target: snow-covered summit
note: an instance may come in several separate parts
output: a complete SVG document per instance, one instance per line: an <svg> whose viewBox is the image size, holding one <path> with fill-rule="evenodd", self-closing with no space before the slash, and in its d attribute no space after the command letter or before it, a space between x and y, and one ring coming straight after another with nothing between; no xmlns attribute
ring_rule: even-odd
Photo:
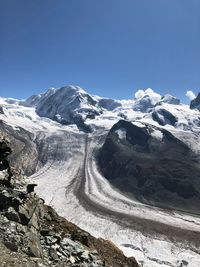
<svg viewBox="0 0 200 267"><path fill-rule="evenodd" d="M149 88L144 91L145 90L138 90L135 95L135 101L133 105L134 110L135 110L143 112L148 112L148 110L158 105L162 105L162 103L167 103L175 105L179 105L180 104L180 100L175 97L168 94L163 96L155 92L150 88Z"/></svg>
<svg viewBox="0 0 200 267"><path fill-rule="evenodd" d="M79 86L65 86L57 89L53 88L48 89L45 93L34 95L25 100L20 102L19 104L29 107L34 107L38 115L42 117L46 117L61 123L64 124L76 124L82 128L86 126L84 122L88 119L94 119L105 111L111 111L122 105L119 100L115 100L107 98L104 98L92 95L88 93Z"/></svg>
<svg viewBox="0 0 200 267"><path fill-rule="evenodd" d="M158 105L164 103L172 104L175 105L179 105L180 103L180 99L177 98L171 95L167 94L166 95L165 94L157 104Z"/></svg>
<svg viewBox="0 0 200 267"><path fill-rule="evenodd" d="M37 95L32 96L25 101L23 105L31 106L35 107L37 114L42 117L46 117L59 122L63 124L70 124L79 122L85 120L89 116L94 117L99 114L100 114L101 110L97 105L97 100L81 88L78 86L67 86L56 89L54 88L48 89L45 93Z"/></svg>
<svg viewBox="0 0 200 267"><path fill-rule="evenodd" d="M21 100L1 98L0 104L4 102L4 106L8 105L11 112L12 108L12 105L22 107L31 108L41 118L47 118L65 125L73 125L84 131L90 131L97 127L109 128L122 118L130 121L141 120L158 126L171 127L178 129L189 130L200 127L200 115L197 109L192 110L186 105L181 104L179 99L170 95L166 95L162 96L149 88L145 90L138 90L135 95L135 98L124 100L118 100L100 97L88 93L80 87L71 85L58 88L49 88L46 92L36 95L34 95L25 100ZM18 114L21 112L21 117L23 112L18 110Z"/></svg>

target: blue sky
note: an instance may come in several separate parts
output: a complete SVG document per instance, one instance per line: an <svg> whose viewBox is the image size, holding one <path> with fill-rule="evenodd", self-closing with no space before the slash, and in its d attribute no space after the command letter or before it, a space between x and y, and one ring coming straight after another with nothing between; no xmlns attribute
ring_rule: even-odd
<svg viewBox="0 0 200 267"><path fill-rule="evenodd" d="M0 96L23 98L43 91L50 87L57 87L69 84L79 85L91 93L114 98L131 98L136 90L150 87L161 94L170 93L179 97L186 101L184 94L189 89L197 93L200 87L200 0L194 0L66 0L0 0Z"/></svg>

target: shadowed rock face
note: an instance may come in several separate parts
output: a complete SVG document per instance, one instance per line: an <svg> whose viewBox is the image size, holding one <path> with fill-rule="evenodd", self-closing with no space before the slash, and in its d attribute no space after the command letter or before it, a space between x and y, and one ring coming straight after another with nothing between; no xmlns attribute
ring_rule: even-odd
<svg viewBox="0 0 200 267"><path fill-rule="evenodd" d="M105 177L117 188L142 202L169 208L173 208L191 212L200 213L200 169L197 157L185 144L166 130L154 126L144 125L140 127L121 119L118 123L113 126L108 135L104 144L99 153L98 160L100 168Z"/></svg>
<svg viewBox="0 0 200 267"><path fill-rule="evenodd" d="M190 106L191 109L195 109L195 108L199 110L200 110L200 93L198 93L198 95L195 99L191 101Z"/></svg>
<svg viewBox="0 0 200 267"><path fill-rule="evenodd" d="M0 114L4 114L3 108L0 106Z"/></svg>
<svg viewBox="0 0 200 267"><path fill-rule="evenodd" d="M166 110L161 108L161 109L152 112L152 116L153 120L158 122L159 124L163 126L167 124L174 126L175 126L175 125L177 121L177 119L173 114Z"/></svg>

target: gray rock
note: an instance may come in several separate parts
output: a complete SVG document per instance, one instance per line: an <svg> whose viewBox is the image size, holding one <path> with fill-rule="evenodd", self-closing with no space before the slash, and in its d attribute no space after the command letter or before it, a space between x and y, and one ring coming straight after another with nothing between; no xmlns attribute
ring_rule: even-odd
<svg viewBox="0 0 200 267"><path fill-rule="evenodd" d="M66 238L63 238L60 242L61 245L65 247L69 247L68 246L72 247L76 247L76 248L80 247L79 243L76 242L70 239L65 237Z"/></svg>
<svg viewBox="0 0 200 267"><path fill-rule="evenodd" d="M50 248L49 251L49 255L52 260L54 260L58 259L58 256L56 250L54 248Z"/></svg>
<svg viewBox="0 0 200 267"><path fill-rule="evenodd" d="M159 124L163 126L168 124L174 126L177 122L178 121L176 117L171 113L165 109L161 108L152 112L152 116L153 120L158 122Z"/></svg>
<svg viewBox="0 0 200 267"><path fill-rule="evenodd" d="M40 242L40 239L38 235L37 230L36 232L33 228L32 231L31 231L27 234L28 238L28 251L30 256L39 258L42 257L43 252L42 249Z"/></svg>
<svg viewBox="0 0 200 267"><path fill-rule="evenodd" d="M71 256L70 255L69 260L73 265L76 261L75 257Z"/></svg>
<svg viewBox="0 0 200 267"><path fill-rule="evenodd" d="M3 108L0 106L0 114L4 114Z"/></svg>
<svg viewBox="0 0 200 267"><path fill-rule="evenodd" d="M20 218L18 213L15 211L13 207L9 207L7 213L6 211L6 216L8 219L9 220L17 222L20 222Z"/></svg>
<svg viewBox="0 0 200 267"><path fill-rule="evenodd" d="M53 236L46 236L46 242L49 246L50 245L54 244L58 242L58 238Z"/></svg>
<svg viewBox="0 0 200 267"><path fill-rule="evenodd" d="M5 170L0 171L0 181L8 181L10 176L9 171L9 169L5 169Z"/></svg>
<svg viewBox="0 0 200 267"><path fill-rule="evenodd" d="M89 252L90 251L87 250L83 251L83 252L80 256L81 259L85 261L89 261L90 259Z"/></svg>
<svg viewBox="0 0 200 267"><path fill-rule="evenodd" d="M190 105L190 109L196 109L200 110L200 93L198 93L197 97L195 99L191 101Z"/></svg>
<svg viewBox="0 0 200 267"><path fill-rule="evenodd" d="M11 241L6 241L8 240L4 241L4 245L9 249L12 251L17 252L18 251L18 247L17 244Z"/></svg>

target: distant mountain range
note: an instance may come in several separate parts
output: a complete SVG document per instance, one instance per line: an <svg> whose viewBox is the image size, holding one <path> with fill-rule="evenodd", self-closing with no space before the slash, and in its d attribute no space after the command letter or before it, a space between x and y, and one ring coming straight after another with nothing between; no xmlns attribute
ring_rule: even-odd
<svg viewBox="0 0 200 267"><path fill-rule="evenodd" d="M151 89L147 89L145 95L134 99L126 100L117 100L96 96L89 94L78 86L67 86L56 89L52 88L41 94L30 96L27 100L4 99L5 102L11 104L17 104L28 107L34 107L37 114L41 117L46 117L65 125L75 124L83 130L88 131L92 131L91 124L95 124L95 118L98 119L104 118L109 115L115 117L131 120L137 115L141 118L154 121L160 125L171 125L176 128L180 127L185 128L193 126L198 126L198 117L193 115L188 106L180 103L180 100L173 96L169 95L165 95L162 97L155 93ZM200 109L200 93L191 103L190 108L193 109Z"/></svg>

